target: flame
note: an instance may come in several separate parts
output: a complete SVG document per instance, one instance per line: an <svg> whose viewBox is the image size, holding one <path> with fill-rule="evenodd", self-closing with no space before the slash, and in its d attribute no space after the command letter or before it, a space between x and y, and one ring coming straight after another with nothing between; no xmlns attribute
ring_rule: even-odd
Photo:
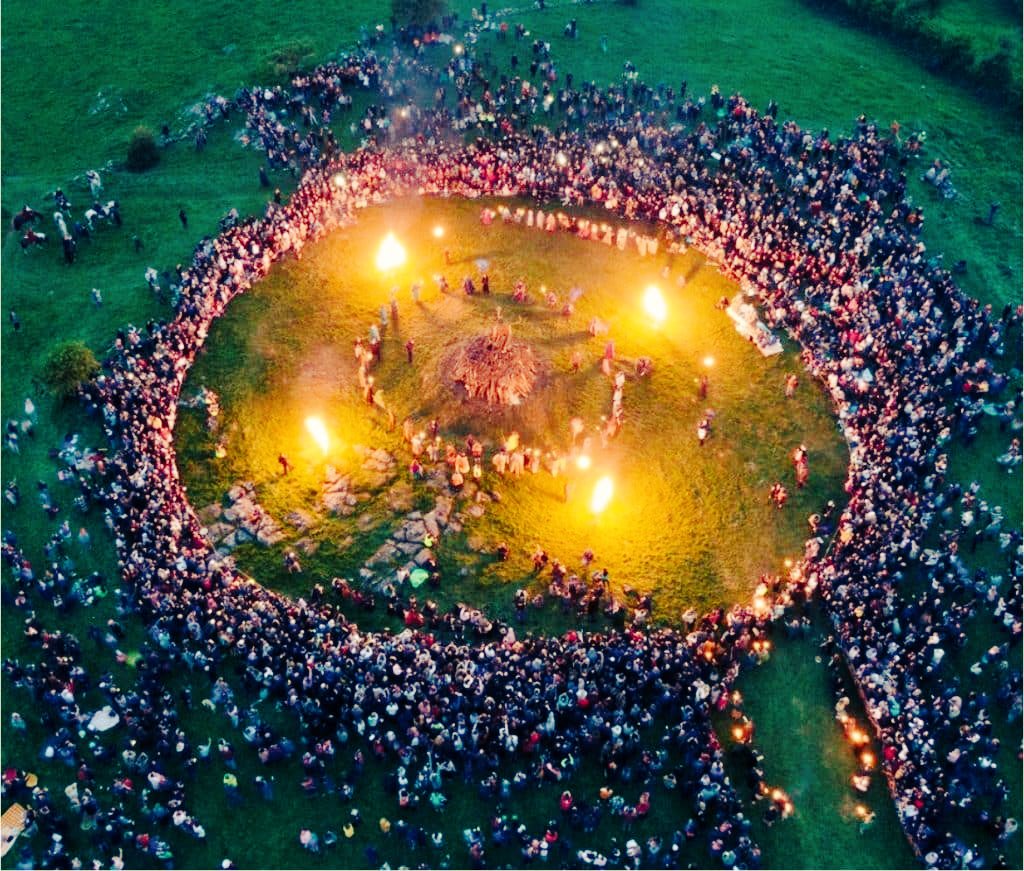
<svg viewBox="0 0 1024 871"><path fill-rule="evenodd" d="M646 290L644 297L644 308L646 312L656 324L660 324L667 318L667 304L659 288L654 285L650 285Z"/></svg>
<svg viewBox="0 0 1024 871"><path fill-rule="evenodd" d="M382 241L378 250L376 258L376 265L379 270L385 272L398 268L406 262L406 252L393 233L389 232Z"/></svg>
<svg viewBox="0 0 1024 871"><path fill-rule="evenodd" d="M307 430L317 444L325 455L329 452L329 437L327 429L324 423L319 417L311 416L306 419L305 424Z"/></svg>
<svg viewBox="0 0 1024 871"><path fill-rule="evenodd" d="M613 484L612 479L608 476L604 476L596 483L591 500L590 506L593 513L598 514L604 511L610 502L613 494Z"/></svg>

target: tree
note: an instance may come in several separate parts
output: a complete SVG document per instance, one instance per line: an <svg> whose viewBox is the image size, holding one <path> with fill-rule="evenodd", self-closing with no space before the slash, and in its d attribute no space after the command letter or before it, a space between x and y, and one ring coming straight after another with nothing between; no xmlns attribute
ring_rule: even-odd
<svg viewBox="0 0 1024 871"><path fill-rule="evenodd" d="M128 148L127 159L128 169L134 172L140 172L151 168L159 164L160 154L152 130L144 126L140 126L134 129Z"/></svg>
<svg viewBox="0 0 1024 871"><path fill-rule="evenodd" d="M68 341L54 348L49 355L43 369L43 382L54 396L63 401L73 398L77 395L80 386L89 381L100 371L100 366L90 348L80 341Z"/></svg>
<svg viewBox="0 0 1024 871"><path fill-rule="evenodd" d="M446 0L392 0L392 17L399 27L408 26L424 27L429 24L438 22L445 13L447 8Z"/></svg>

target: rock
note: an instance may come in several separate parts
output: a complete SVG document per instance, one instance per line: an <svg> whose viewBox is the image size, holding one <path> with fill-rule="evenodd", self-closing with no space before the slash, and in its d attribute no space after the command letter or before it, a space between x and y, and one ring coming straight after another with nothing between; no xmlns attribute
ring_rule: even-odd
<svg viewBox="0 0 1024 871"><path fill-rule="evenodd" d="M449 531L453 533L457 533L461 532L463 527L461 522L453 521L448 526Z"/></svg>
<svg viewBox="0 0 1024 871"><path fill-rule="evenodd" d="M358 573L361 579L365 581L369 581L374 577L374 573L369 569L364 567L360 568Z"/></svg>
<svg viewBox="0 0 1024 871"><path fill-rule="evenodd" d="M414 494L410 485L406 482L401 482L394 485L388 492L386 498L387 504L393 511L404 513L409 511L412 507Z"/></svg>
<svg viewBox="0 0 1024 871"><path fill-rule="evenodd" d="M360 515L357 521L357 526L360 531L366 532L377 526L380 519L371 513L367 512Z"/></svg>
<svg viewBox="0 0 1024 871"><path fill-rule="evenodd" d="M216 502L198 509L197 516L202 524L208 526L212 524L220 518L223 509L221 505Z"/></svg>
<svg viewBox="0 0 1024 871"><path fill-rule="evenodd" d="M383 544L366 562L366 566L373 566L385 563L390 563L401 557L401 553L392 542L388 541Z"/></svg>
<svg viewBox="0 0 1024 871"><path fill-rule="evenodd" d="M376 462L385 465L393 464L395 461L393 456L383 448L372 451L372 456Z"/></svg>
<svg viewBox="0 0 1024 871"><path fill-rule="evenodd" d="M320 546L320 542L314 540L309 538L303 538L295 543L295 548L304 554L308 555L312 555L316 553Z"/></svg>
<svg viewBox="0 0 1024 871"><path fill-rule="evenodd" d="M404 556L412 556L418 552L422 547L421 542L415 541L408 541L397 544L396 547Z"/></svg>
<svg viewBox="0 0 1024 871"><path fill-rule="evenodd" d="M285 521L292 525L301 532L303 532L313 527L316 523L316 518L311 515L307 512L300 509L296 509L285 516Z"/></svg>
<svg viewBox="0 0 1024 871"><path fill-rule="evenodd" d="M270 547L284 539L285 535L280 529L275 526L271 526L265 524L256 532L256 539L258 543L266 547Z"/></svg>
<svg viewBox="0 0 1024 871"><path fill-rule="evenodd" d="M484 506L478 503L474 503L467 507L467 513L474 518L478 518L483 516L485 512Z"/></svg>
<svg viewBox="0 0 1024 871"><path fill-rule="evenodd" d="M225 523L211 523L206 530L206 535L209 540L213 542L219 542L232 532L234 528L230 525Z"/></svg>
<svg viewBox="0 0 1024 871"><path fill-rule="evenodd" d="M346 490L350 487L350 478L342 474L334 467L329 465L326 469L325 474L325 481L323 489L329 492L336 492Z"/></svg>
<svg viewBox="0 0 1024 871"><path fill-rule="evenodd" d="M423 522L425 530L436 539L440 536L440 527L434 512L430 512L423 517Z"/></svg>
<svg viewBox="0 0 1024 871"><path fill-rule="evenodd" d="M420 520L407 521L403 527L406 541L422 541L426 534L426 530L424 522Z"/></svg>
<svg viewBox="0 0 1024 871"><path fill-rule="evenodd" d="M219 551L228 552L236 548L240 542L239 539L239 531L234 531L227 535L219 542L218 549Z"/></svg>
<svg viewBox="0 0 1024 871"><path fill-rule="evenodd" d="M228 493L228 497L232 502L236 502L243 498L246 494L246 488L241 484L236 484L229 489Z"/></svg>
<svg viewBox="0 0 1024 871"><path fill-rule="evenodd" d="M349 505L344 492L327 492L321 496L321 502L327 511L343 515L352 513L351 505Z"/></svg>
<svg viewBox="0 0 1024 871"><path fill-rule="evenodd" d="M407 516L407 520L422 520L423 516L422 512L418 511L411 511Z"/></svg>
<svg viewBox="0 0 1024 871"><path fill-rule="evenodd" d="M417 552L414 558L414 562L421 567L427 564L432 559L433 555L432 551L428 548L423 547Z"/></svg>
<svg viewBox="0 0 1024 871"><path fill-rule="evenodd" d="M482 552L486 549L486 545L482 537L478 536L470 536L467 542L467 546L472 550L478 552Z"/></svg>
<svg viewBox="0 0 1024 871"><path fill-rule="evenodd" d="M437 517L439 523L446 523L450 516L454 502L450 496L443 495L439 495L436 499L434 511Z"/></svg>
<svg viewBox="0 0 1024 871"><path fill-rule="evenodd" d="M345 504L350 507L354 507L360 499L354 494L350 493L346 493L344 497ZM360 497L364 497L362 501L369 498L368 494L359 494Z"/></svg>
<svg viewBox="0 0 1024 871"><path fill-rule="evenodd" d="M374 489L380 489L387 485L395 478L397 473L392 471L390 472L377 472L369 476L369 486Z"/></svg>

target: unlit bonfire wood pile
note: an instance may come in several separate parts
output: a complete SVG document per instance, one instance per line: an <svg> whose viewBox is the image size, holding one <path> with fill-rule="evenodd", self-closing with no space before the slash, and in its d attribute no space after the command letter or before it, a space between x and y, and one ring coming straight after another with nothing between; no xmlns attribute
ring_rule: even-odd
<svg viewBox="0 0 1024 871"><path fill-rule="evenodd" d="M485 400L488 404L510 406L518 405L530 394L537 382L540 372L540 364L528 343L511 339L511 330L504 324L496 326L489 334L475 337L461 346L448 358L445 373L450 381L461 386L469 398Z"/></svg>

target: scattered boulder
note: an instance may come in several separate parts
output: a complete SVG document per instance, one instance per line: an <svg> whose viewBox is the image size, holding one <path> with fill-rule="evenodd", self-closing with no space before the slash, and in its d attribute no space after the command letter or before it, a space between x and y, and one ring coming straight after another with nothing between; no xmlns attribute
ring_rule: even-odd
<svg viewBox="0 0 1024 871"><path fill-rule="evenodd" d="M412 509L414 495L411 485L406 482L399 482L389 489L386 497L386 501L389 507L397 513L405 513Z"/></svg>
<svg viewBox="0 0 1024 871"><path fill-rule="evenodd" d="M304 510L296 509L284 517L286 522L293 526L301 532L304 532L316 525L316 518Z"/></svg>
<svg viewBox="0 0 1024 871"><path fill-rule="evenodd" d="M309 538L303 538L295 543L295 548L306 555L312 555L316 553L320 546L320 542L314 540Z"/></svg>
<svg viewBox="0 0 1024 871"><path fill-rule="evenodd" d="M215 522L208 525L206 529L207 538L214 543L222 541L227 535L233 531L233 527L227 523Z"/></svg>
<svg viewBox="0 0 1024 871"><path fill-rule="evenodd" d="M217 503L212 503L197 510L197 516L199 520L203 525L208 526L214 523L221 515L223 509L221 505Z"/></svg>
<svg viewBox="0 0 1024 871"><path fill-rule="evenodd" d="M365 512L360 515L357 521L357 527L362 532L366 532L375 527L379 524L380 518L369 512Z"/></svg>

